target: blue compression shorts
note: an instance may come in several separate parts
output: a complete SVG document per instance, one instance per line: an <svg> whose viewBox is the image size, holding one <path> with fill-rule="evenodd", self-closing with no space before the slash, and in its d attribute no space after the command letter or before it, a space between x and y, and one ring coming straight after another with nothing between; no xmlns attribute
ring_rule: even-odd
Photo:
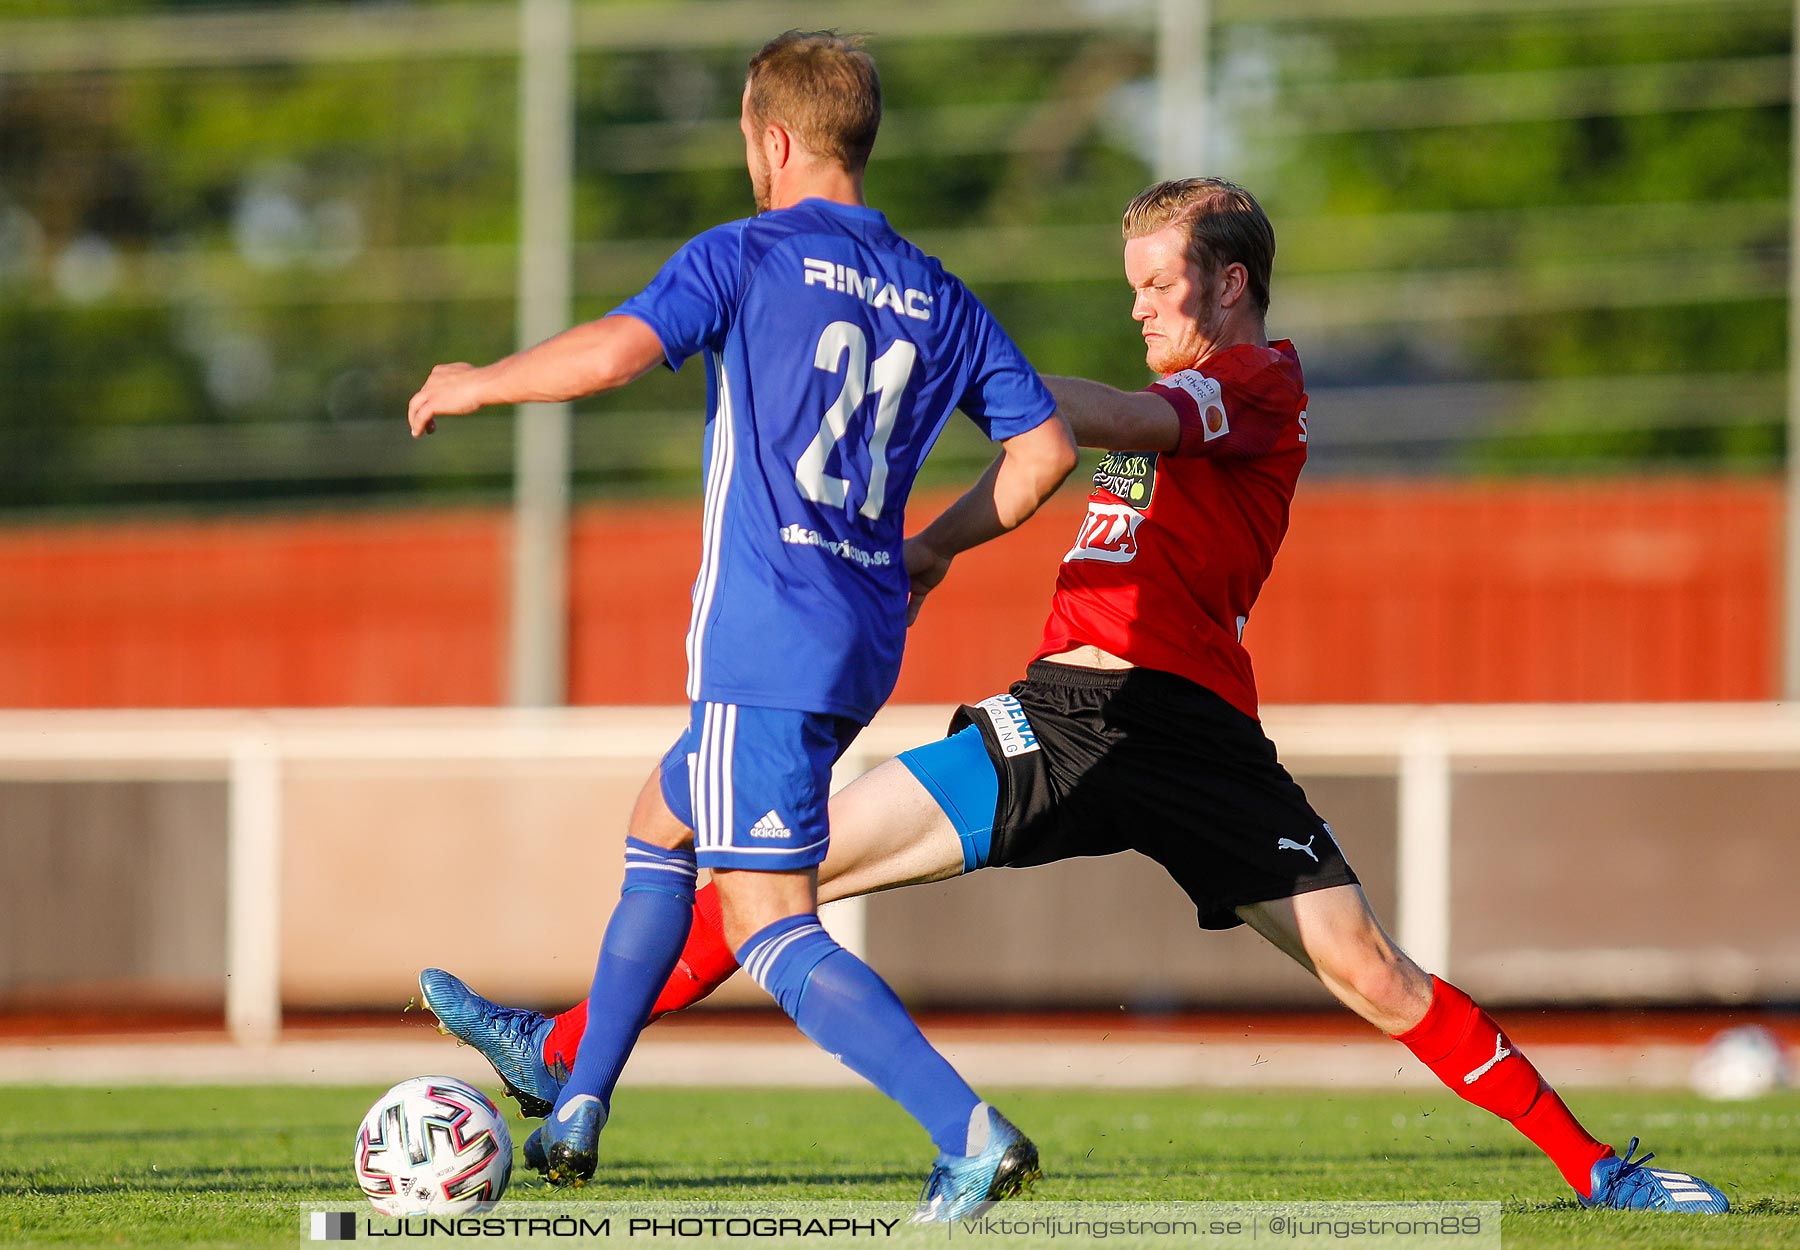
<svg viewBox="0 0 1800 1250"><path fill-rule="evenodd" d="M973 724L944 739L905 752L897 758L916 777L951 820L962 844L964 873L987 866L999 793L999 778L981 733Z"/></svg>

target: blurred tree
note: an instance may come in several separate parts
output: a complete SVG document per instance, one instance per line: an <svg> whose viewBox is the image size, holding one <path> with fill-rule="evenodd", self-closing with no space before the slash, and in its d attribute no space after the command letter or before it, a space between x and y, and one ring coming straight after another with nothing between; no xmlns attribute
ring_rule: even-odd
<svg viewBox="0 0 1800 1250"><path fill-rule="evenodd" d="M1520 292L1580 281L1598 265L1619 259L1651 272L1667 301L1653 291L1540 313L1476 316L1455 325L1428 323L1379 337L1331 362L1332 380L1397 382L1471 378L1571 379L1620 375L1681 375L1718 375L1711 401L1635 426L1624 414L1571 406L1548 386L1502 437L1468 440L1447 463L1478 471L1590 471L1597 466L1767 467L1783 452L1783 415L1777 390L1733 386L1744 374L1781 373L1786 360L1785 289L1789 120L1784 91L1793 15L1787 6L1695 5L1652 11L1625 9L1408 23L1371 21L1229 31L1224 60L1272 61L1275 89L1302 89L1323 73L1343 83L1440 81L1453 74L1475 75L1473 90L1506 91L1506 76L1532 71L1572 71L1544 104L1555 119L1459 126L1424 113L1388 129L1319 133L1260 150L1247 162L1274 210L1302 208L1323 217L1392 214L1397 228L1426 213L1464 215L1464 232L1405 234L1392 249L1373 248L1391 268L1454 274L1473 267L1506 272ZM1609 98L1593 71L1654 68L1669 108ZM1687 99L1766 75L1775 89L1748 107L1711 107ZM1322 268L1361 268L1354 253L1315 262ZM1420 94L1420 109L1457 99ZM1506 215L1536 209L1528 229Z"/></svg>
<svg viewBox="0 0 1800 1250"><path fill-rule="evenodd" d="M510 425L503 413L420 448L397 435L406 394L435 360L492 358L512 346L516 210L515 66L507 55L0 74L0 509L163 503L244 506L308 498L498 496L508 489ZM1753 381L1783 368L1788 116L1781 102L1692 104L1720 83L1696 79L1696 61L1749 80L1789 51L1788 7L1696 4L1636 12L1233 23L1216 40L1216 171L1257 189L1283 235L1272 329L1293 317L1317 387L1670 375L1671 402L1637 414L1595 413L1591 388L1528 388L1506 424L1386 452L1395 462L1493 472L1627 465L1764 466L1781 453L1779 392ZM1149 41L1125 34L878 41L889 114L869 180L870 199L973 284L1041 368L1137 386L1145 375L1118 260L1117 211L1149 178ZM734 124L745 49L581 54L578 69L577 312L597 316L640 284L683 238L750 207ZM693 489L702 383L694 370L579 407L577 483L586 492ZM222 7L148 0L0 0L0 21ZM1459 316L1377 312L1372 290L1453 292L1468 287ZM954 429L939 471L960 478L983 449L972 429ZM1662 65L1655 90L1592 77ZM1707 403L1690 403L1690 374L1723 379Z"/></svg>

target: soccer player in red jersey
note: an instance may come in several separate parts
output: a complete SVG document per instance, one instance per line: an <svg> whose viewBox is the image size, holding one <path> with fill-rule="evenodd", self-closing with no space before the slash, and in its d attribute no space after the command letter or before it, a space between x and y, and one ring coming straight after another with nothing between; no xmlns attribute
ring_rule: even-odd
<svg viewBox="0 0 1800 1250"><path fill-rule="evenodd" d="M1293 344L1265 335L1275 237L1267 217L1246 190L1216 179L1184 179L1149 187L1124 212L1125 268L1155 382L1134 394L1080 379L1045 379L1082 445L1105 448L1084 521L1061 566L1043 642L1023 682L957 712L949 736L873 769L831 799L832 848L819 870L820 898L841 898L993 866L1021 867L1133 849L1159 862L1193 899L1203 929L1249 925L1311 972L1339 1001L1406 1047L1458 1096L1506 1120L1545 1152L1585 1205L1704 1212L1727 1210L1725 1195L1689 1174L1651 1167L1591 1137L1502 1028L1461 990L1421 969L1382 929L1329 827L1313 810L1259 726L1253 670L1242 634L1284 534L1309 435L1304 377ZM493 1062L526 1113L545 1113L585 1026L587 1003L554 1018L488 1004L447 973L429 969L420 980L426 1003ZM700 891L688 944L651 1017L701 999L736 970L710 889ZM907 544L915 610L967 543L941 517Z"/></svg>

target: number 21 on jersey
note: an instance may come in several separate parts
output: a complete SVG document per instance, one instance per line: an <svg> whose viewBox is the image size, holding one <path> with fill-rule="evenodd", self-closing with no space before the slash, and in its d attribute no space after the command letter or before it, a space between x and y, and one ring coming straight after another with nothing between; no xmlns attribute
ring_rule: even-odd
<svg viewBox="0 0 1800 1250"><path fill-rule="evenodd" d="M846 508L850 491L850 479L827 474L825 466L832 449L846 437L852 417L870 396L877 400L869 446L870 472L864 499L857 511L868 520L878 519L884 507L888 474L887 447L900 412L901 401L918 355L915 344L899 338L870 365L866 335L860 326L847 321L833 321L822 332L814 356L814 368L844 377L837 397L824 414L817 434L795 465L795 480L802 494L816 504Z"/></svg>

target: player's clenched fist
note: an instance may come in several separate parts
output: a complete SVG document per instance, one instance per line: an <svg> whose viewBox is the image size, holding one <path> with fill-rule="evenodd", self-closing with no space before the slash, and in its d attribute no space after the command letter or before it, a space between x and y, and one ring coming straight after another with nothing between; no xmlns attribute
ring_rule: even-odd
<svg viewBox="0 0 1800 1250"><path fill-rule="evenodd" d="M411 434L415 438L435 431L435 418L441 415L460 415L470 413L483 406L486 401L479 385L482 371L469 363L458 362L437 365L409 402L408 417Z"/></svg>

